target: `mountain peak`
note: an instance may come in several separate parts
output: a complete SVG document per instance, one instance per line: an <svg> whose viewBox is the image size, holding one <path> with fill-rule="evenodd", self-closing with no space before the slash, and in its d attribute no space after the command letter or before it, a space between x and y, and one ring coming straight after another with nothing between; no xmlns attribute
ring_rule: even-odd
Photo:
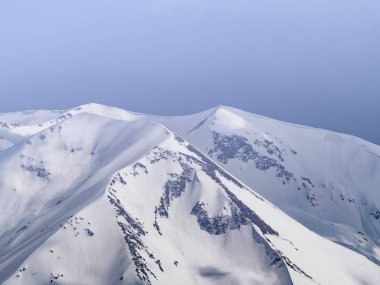
<svg viewBox="0 0 380 285"><path fill-rule="evenodd" d="M132 113L125 110L96 103L92 103L56 113L30 112L0 116L10 120L10 124L0 124L0 146L3 150L0 156L0 206L5 214L0 219L0 283L6 279L8 284L39 284L64 282L72 284L168 284L179 280L184 284L244 284L251 280L258 284L357 284L360 277L361 283L374 284L379 280L379 234L380 202L377 186L380 180L378 147L370 147L368 143L343 136L336 137L325 131L288 124L222 105L193 115L164 117ZM78 254L87 260L82 268L76 262ZM25 121L25 125L12 124L13 119ZM36 125L28 121L40 121L45 117L50 119Z"/></svg>
<svg viewBox="0 0 380 285"><path fill-rule="evenodd" d="M242 116L240 116L236 110L232 108L224 106L219 106L214 110L213 115L213 120L212 124L216 127L225 129L226 128L232 130L245 128L247 125L247 123Z"/></svg>

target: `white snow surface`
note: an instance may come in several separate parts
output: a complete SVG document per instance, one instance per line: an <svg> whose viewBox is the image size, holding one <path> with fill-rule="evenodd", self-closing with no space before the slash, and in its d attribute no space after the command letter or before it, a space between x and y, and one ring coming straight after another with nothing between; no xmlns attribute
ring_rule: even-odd
<svg viewBox="0 0 380 285"><path fill-rule="evenodd" d="M317 233L354 250L366 256L380 265L380 147L354 136L279 121L245 112L231 107L220 106L214 109L194 115L179 117L158 117L154 119L182 136L219 165L294 218ZM228 122L232 112L238 124ZM286 179L285 173L289 174L289 180Z"/></svg>
<svg viewBox="0 0 380 285"><path fill-rule="evenodd" d="M377 284L380 279L380 211L380 150L378 146L352 136L281 122L224 106L189 116L163 117L132 113L121 109L97 104L89 104L63 111L29 111L0 115L0 214L0 284L266 284Z"/></svg>

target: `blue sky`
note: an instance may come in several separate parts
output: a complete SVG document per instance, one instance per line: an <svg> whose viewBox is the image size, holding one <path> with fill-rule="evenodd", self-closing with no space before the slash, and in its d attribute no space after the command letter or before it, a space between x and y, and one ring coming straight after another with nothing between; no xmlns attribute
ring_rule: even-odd
<svg viewBox="0 0 380 285"><path fill-rule="evenodd" d="M380 1L370 0L233 0L181 0L137 0L80 0L53 1L49 0L1 0L0 8L0 112L38 108L63 109L89 102L99 102L141 112L166 115L192 113L219 105L227 105L283 120L350 133L380 144L380 12Z"/></svg>

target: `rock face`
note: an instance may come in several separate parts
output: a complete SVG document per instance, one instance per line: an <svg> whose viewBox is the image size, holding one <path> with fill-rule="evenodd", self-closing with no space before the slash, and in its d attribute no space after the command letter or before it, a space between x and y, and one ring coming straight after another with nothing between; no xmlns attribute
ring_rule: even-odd
<svg viewBox="0 0 380 285"><path fill-rule="evenodd" d="M326 239L304 227L224 169L238 162L243 169L254 166L256 173L274 177L275 183L286 189L298 184L302 190L294 189L295 193L306 191L311 196L320 183L308 174L301 175L287 164L291 158L301 156L302 150L265 138L252 140L240 134L212 132L206 151L200 151L181 137L163 126L140 117L102 106L83 106L61 114L59 118L39 123L45 129L17 143L12 148L1 151L0 160L0 268L0 284L47 284L282 284L376 284L380 278L379 266L356 252ZM209 115L190 129L189 135L204 131L213 115ZM356 231L355 236L364 245L370 242L365 231ZM372 208L371 220L377 221L376 208ZM343 201L354 204L352 197L346 194ZM247 126L241 119L234 127Z"/></svg>
<svg viewBox="0 0 380 285"><path fill-rule="evenodd" d="M286 170L284 166L278 161L284 161L280 149L271 142L267 140L262 141L256 140L254 144L265 148L268 154L276 157L276 159L263 155L254 149L252 145L248 143L248 139L242 136L232 135L229 136L221 134L217 132L213 132L213 148L208 151L208 153L211 157L224 164L227 164L229 160L237 159L245 163L252 160L258 170L265 171L271 168L274 168L276 173L276 177L281 178L284 183L288 183L291 179L295 180L293 174Z"/></svg>

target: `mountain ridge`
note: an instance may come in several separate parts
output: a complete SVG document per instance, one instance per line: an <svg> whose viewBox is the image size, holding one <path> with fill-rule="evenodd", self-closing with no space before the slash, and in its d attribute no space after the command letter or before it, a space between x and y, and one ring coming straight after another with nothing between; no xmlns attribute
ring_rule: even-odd
<svg viewBox="0 0 380 285"><path fill-rule="evenodd" d="M12 239L7 247L0 250L0 276L7 276L6 284L40 284L44 280L51 283L76 284L80 280L86 284L151 284L164 284L173 280L181 280L186 284L202 283L207 284L246 284L254 281L260 284L329 284L340 282L347 284L369 283L373 285L380 276L379 267L362 256L365 252L359 250L360 255L312 232L288 216L275 205L264 200L269 190L256 194L245 176L234 178L235 169L229 164L240 150L239 143L235 148L238 152L221 151L222 161L209 153L210 149L197 142L197 132L201 131L209 135L208 124L203 123L189 135L187 126L181 122L167 122L171 117L153 117L112 111L107 111L112 117L91 114L84 107L74 109L39 132L18 142L16 146L0 152L0 173L14 172L18 176L3 177L0 189L5 212L14 219L14 227L0 231L0 241L6 242ZM56 225L46 230L50 235L23 258L12 262L18 256L12 249L22 240L30 241L28 231L42 230L45 223ZM277 143L246 146L253 160L263 156L287 162L289 156L296 156L289 148L276 150ZM24 220L17 218L26 204L20 206L20 201L30 201L30 205L39 207L34 214L29 213ZM242 254L248 249L265 270L260 273L259 267ZM276 181L277 177L267 170L257 170L267 181ZM87 265L80 265L71 258L77 252L83 253ZM50 211L60 206L66 214L58 221ZM95 256L107 256L107 270L101 268ZM116 248L107 255L103 249L110 239ZM191 115L184 119L188 125L197 125L198 115L191 121ZM74 197L81 193L87 204L79 205ZM233 271L227 270L230 260L241 266ZM228 121L219 120L214 126L220 131ZM204 248L190 237L194 235L209 247ZM185 248L203 248L207 254L196 251L192 253ZM45 189L46 201L29 197L42 197L40 188ZM198 140L205 142L216 138L201 135ZM277 186L273 193L279 193L291 190ZM9 198L12 191L21 194L15 201ZM76 273L78 266L87 272L86 277ZM37 221L42 208L48 218ZM23 182L13 189L14 177ZM234 135L236 128L219 136ZM219 261L221 252L226 252L225 261ZM229 244L223 251L219 240ZM74 183L76 176L83 185L79 187ZM68 200L77 205L77 211L73 209ZM243 265L244 257L248 261L251 267ZM247 162L235 160L243 167ZM177 256L182 250L186 258ZM51 263L45 271L46 259ZM209 259L208 265L199 257ZM100 105L92 108L99 113ZM307 176L304 180L296 177L308 185ZM69 188L59 190L65 183ZM27 223L28 219L34 220L31 225ZM261 177L254 174L254 180ZM304 215L310 208L304 208ZM98 275L92 268L98 268ZM88 191L81 191L84 186ZM237 240L245 247L240 247Z"/></svg>

